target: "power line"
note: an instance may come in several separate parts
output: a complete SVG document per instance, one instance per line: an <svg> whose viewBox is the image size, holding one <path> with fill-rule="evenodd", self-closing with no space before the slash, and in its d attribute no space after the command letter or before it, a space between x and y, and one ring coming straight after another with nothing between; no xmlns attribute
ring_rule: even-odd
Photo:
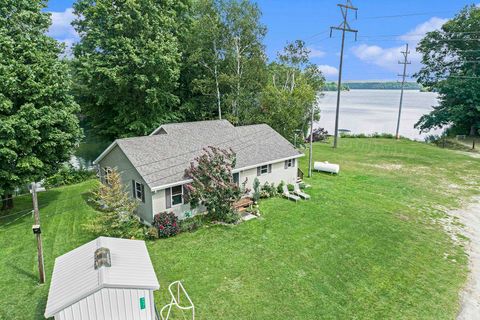
<svg viewBox="0 0 480 320"><path fill-rule="evenodd" d="M304 41L309 40L323 34L325 34L329 32L329 30L327 30L320 32L316 33L311 36L308 37L303 40L306 40Z"/></svg>
<svg viewBox="0 0 480 320"><path fill-rule="evenodd" d="M393 34L373 35L365 35L359 36L360 38L367 37L390 37L409 36L422 36L429 32L440 31L438 30L431 30L433 31L429 31L422 33L415 33L397 34ZM443 34L480 34L480 31L457 31L443 32L442 30Z"/></svg>
<svg viewBox="0 0 480 320"><path fill-rule="evenodd" d="M436 12L430 12L412 13L398 14L394 15L376 16L372 16L362 17L358 20L368 20L381 19L396 18L412 16L420 16L436 14L448 13L452 13L455 11L440 11Z"/></svg>

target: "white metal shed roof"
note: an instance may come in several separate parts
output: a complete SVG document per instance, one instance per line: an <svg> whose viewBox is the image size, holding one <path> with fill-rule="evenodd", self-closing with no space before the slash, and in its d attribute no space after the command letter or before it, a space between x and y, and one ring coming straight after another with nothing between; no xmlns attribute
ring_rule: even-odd
<svg viewBox="0 0 480 320"><path fill-rule="evenodd" d="M159 284L155 273L144 241L104 237L100 237L56 258L44 317L51 317L62 310L103 288L128 288L158 290ZM103 247L110 249L111 261L111 267L94 268L94 254L97 249Z"/></svg>

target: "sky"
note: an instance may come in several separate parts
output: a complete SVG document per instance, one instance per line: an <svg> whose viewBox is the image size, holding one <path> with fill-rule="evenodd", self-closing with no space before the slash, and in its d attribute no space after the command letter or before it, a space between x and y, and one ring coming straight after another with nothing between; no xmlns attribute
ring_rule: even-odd
<svg viewBox="0 0 480 320"><path fill-rule="evenodd" d="M414 74L421 66L421 57L415 50L416 45L425 33L439 28L465 6L480 2L469 0L352 0L353 5L358 8L358 20L349 12L349 22L351 29L358 29L358 37L356 42L354 34L347 34L345 42L343 76L343 80L398 80L397 74L402 73L402 66L397 63L400 58L407 42L411 49L410 60L412 64L408 66L407 73ZM263 14L261 20L268 30L265 40L266 50L269 60L275 60L278 51L282 49L288 41L304 40L310 50L310 60L319 66L328 80L336 80L338 76L339 57L341 41L341 31L334 31L330 39L330 26L339 26L342 21L342 15L337 3L345 3L345 0L256 0ZM69 46L79 39L70 23L74 17L71 0L49 0L47 10L52 13L52 25L48 34L65 43Z"/></svg>

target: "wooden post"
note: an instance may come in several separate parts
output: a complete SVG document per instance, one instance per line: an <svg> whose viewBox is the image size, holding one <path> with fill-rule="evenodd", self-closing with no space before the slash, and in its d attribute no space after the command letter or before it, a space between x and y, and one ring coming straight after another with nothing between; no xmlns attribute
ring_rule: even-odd
<svg viewBox="0 0 480 320"><path fill-rule="evenodd" d="M311 119L310 134L310 138L309 157L308 176L309 178L312 177L312 167L313 149L313 133L314 115L314 106L312 103L311 112Z"/></svg>
<svg viewBox="0 0 480 320"><path fill-rule="evenodd" d="M40 218L38 204L36 189L36 184L34 181L31 185L32 198L33 204L34 218L35 224L38 228L38 232L34 232L36 236L37 242L37 254L38 260L39 280L41 284L45 283L45 273L44 269L43 250L40 225Z"/></svg>

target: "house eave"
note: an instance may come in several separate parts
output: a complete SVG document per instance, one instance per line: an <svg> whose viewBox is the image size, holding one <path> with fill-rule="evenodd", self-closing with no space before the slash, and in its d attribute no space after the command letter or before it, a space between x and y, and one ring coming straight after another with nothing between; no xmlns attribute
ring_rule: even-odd
<svg viewBox="0 0 480 320"><path fill-rule="evenodd" d="M117 141L114 141L93 161L93 164L96 165L116 146L118 145Z"/></svg>

